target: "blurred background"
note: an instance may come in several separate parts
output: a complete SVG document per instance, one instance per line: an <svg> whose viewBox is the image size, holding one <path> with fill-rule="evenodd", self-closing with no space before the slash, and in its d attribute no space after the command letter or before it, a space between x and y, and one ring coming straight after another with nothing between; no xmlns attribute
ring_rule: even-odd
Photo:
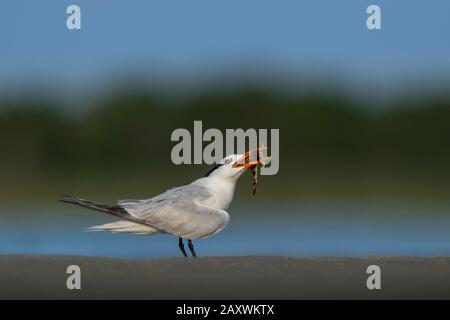
<svg viewBox="0 0 450 320"><path fill-rule="evenodd" d="M121 198L146 198L200 177L210 169L205 165L172 165L170 133L177 128L193 129L193 120L203 120L203 128L280 128L280 172L275 176L261 176L256 197L252 197L250 175L241 178L230 213L233 221L223 233L196 245L201 255L420 255L448 255L450 248L450 46L448 39L450 2L436 0L432 6L422 1L376 1L382 11L382 30L369 31L366 27L368 1L226 1L127 1L120 0L72 1L48 0L36 2L4 0L0 6L0 229L0 253L73 254L130 257L160 257L177 255L175 239L167 236L144 237L81 232L86 227L114 219L56 202L58 192L111 203ZM66 7L72 3L81 6L82 30L66 30Z"/></svg>

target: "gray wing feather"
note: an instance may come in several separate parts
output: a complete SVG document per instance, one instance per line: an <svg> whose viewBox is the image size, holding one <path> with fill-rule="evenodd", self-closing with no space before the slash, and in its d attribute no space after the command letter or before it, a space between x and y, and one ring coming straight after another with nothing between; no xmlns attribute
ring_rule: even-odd
<svg viewBox="0 0 450 320"><path fill-rule="evenodd" d="M204 238L220 231L226 226L229 220L228 214L224 211L207 207L199 204L204 200L212 196L210 192L203 187L191 185L187 185L169 190L162 194L153 198L144 200L123 200L119 201L119 205L132 215L137 218L145 221L159 230L185 238L192 239Z"/></svg>

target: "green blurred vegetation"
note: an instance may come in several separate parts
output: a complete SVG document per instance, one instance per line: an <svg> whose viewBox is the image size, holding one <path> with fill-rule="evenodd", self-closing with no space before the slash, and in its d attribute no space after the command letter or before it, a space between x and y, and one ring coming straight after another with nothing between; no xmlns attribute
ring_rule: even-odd
<svg viewBox="0 0 450 320"><path fill-rule="evenodd" d="M232 90L211 89L185 98L163 99L145 90L116 90L105 98L96 101L95 105L77 112L50 99L8 99L0 103L0 199L4 203L20 200L25 203L41 199L53 201L57 192L73 193L80 196L103 195L110 198L149 196L170 187L186 183L205 173L208 169L206 165L176 166L170 162L170 152L175 143L170 141L171 131L181 127L192 130L194 120L203 120L203 128L280 128L280 173L275 176L262 177L259 192L264 196L297 198L308 197L375 197L448 199L450 188L450 98L398 99L389 106L367 106L334 92L323 92L312 94L281 94L271 90L243 87ZM240 184L239 189L250 195L250 182Z"/></svg>

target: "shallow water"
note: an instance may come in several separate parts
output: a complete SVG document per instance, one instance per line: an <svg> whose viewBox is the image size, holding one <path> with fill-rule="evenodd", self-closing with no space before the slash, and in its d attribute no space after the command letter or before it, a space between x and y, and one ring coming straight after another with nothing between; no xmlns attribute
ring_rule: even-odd
<svg viewBox="0 0 450 320"><path fill-rule="evenodd" d="M375 205L367 203L333 203L314 202L298 204L288 203L256 207L252 204L238 204L230 209L231 221L228 227L219 234L204 240L194 241L197 253L201 256L250 255L320 256L363 256L378 255L401 256L433 256L450 255L450 206L442 206L434 208L403 205ZM142 236L101 232L83 232L84 228L97 224L115 221L108 216L74 207L62 206L30 212L2 209L0 215L0 254L56 254L102 256L129 258L171 257L179 255L176 237L166 235Z"/></svg>

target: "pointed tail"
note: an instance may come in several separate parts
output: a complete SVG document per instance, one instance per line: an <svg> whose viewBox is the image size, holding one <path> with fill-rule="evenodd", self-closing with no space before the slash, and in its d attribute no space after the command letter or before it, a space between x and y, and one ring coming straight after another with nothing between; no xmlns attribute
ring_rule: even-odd
<svg viewBox="0 0 450 320"><path fill-rule="evenodd" d="M111 205L100 203L94 202L89 200L83 199L61 194L59 201L62 202L78 205L85 208L89 209L103 212L111 214L119 217L128 216L129 214L125 209L117 205Z"/></svg>
<svg viewBox="0 0 450 320"><path fill-rule="evenodd" d="M111 215L116 216L122 219L134 222L143 225L151 227L159 232L164 232L156 228L144 220L142 220L131 215L122 207L118 205L111 205L100 203L94 202L89 200L83 199L61 194L59 201L61 202L73 204L89 209L102 212L107 213Z"/></svg>

